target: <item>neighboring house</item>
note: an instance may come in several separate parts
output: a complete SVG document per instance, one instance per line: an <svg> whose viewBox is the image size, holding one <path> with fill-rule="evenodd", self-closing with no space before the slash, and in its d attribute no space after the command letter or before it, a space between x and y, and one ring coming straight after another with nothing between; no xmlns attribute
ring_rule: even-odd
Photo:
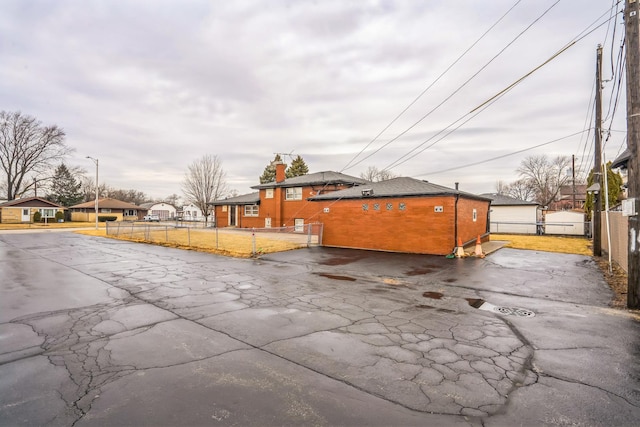
<svg viewBox="0 0 640 427"><path fill-rule="evenodd" d="M141 220L148 210L139 206L115 199L108 198L98 199L98 220L101 217L116 217L116 221L130 221ZM95 201L84 202L70 207L71 217L71 221L88 222L94 222L96 218L95 215Z"/></svg>
<svg viewBox="0 0 640 427"><path fill-rule="evenodd" d="M177 218L184 221L205 221L205 218L203 214L202 210L193 204L190 204L183 206L181 210L177 211L176 214Z"/></svg>
<svg viewBox="0 0 640 427"><path fill-rule="evenodd" d="M310 196L336 191L366 183L370 181L332 171L319 172L285 179L285 163L277 163L276 168L276 181L251 187L258 190L258 198L255 193L212 202L218 227L235 227L250 228L298 226L313 220L314 215L318 214L316 205L307 201Z"/></svg>
<svg viewBox="0 0 640 427"><path fill-rule="evenodd" d="M33 216L36 212L40 212L43 221L55 222L55 214L59 211L65 211L64 207L39 197L29 197L31 198L18 199L0 204L0 223L8 224L11 223L28 223L33 222Z"/></svg>
<svg viewBox="0 0 640 427"><path fill-rule="evenodd" d="M260 218L259 214L260 200L260 191L248 194L228 198L210 203L213 208L217 227L226 227L230 224L240 228L260 228L265 227L265 223L264 218Z"/></svg>
<svg viewBox="0 0 640 427"><path fill-rule="evenodd" d="M587 186L583 184L575 185L570 184L561 186L560 189L559 200L551 203L548 209L556 211L564 210L583 209L586 202L587 192L586 190Z"/></svg>
<svg viewBox="0 0 640 427"><path fill-rule="evenodd" d="M492 193L486 193L481 196L491 199L490 224L490 233L523 234L540 234L541 231L539 225L541 220L539 206L536 202L525 201L503 195Z"/></svg>
<svg viewBox="0 0 640 427"><path fill-rule="evenodd" d="M313 211L320 213L312 218L324 224L322 244L328 246L440 255L451 254L460 240L464 246L473 245L479 236L483 240L488 240L490 199L427 182L405 177L400 177L325 194L315 195L309 198L314 206Z"/></svg>
<svg viewBox="0 0 640 427"><path fill-rule="evenodd" d="M176 218L177 212L176 208L172 205L168 203L160 202L162 203L145 203L141 205L140 204L141 208L147 209L147 214L158 215L161 221L170 220Z"/></svg>
<svg viewBox="0 0 640 427"><path fill-rule="evenodd" d="M544 228L544 234L551 235L571 235L584 236L586 235L585 224L585 212L569 211L548 211L545 213Z"/></svg>

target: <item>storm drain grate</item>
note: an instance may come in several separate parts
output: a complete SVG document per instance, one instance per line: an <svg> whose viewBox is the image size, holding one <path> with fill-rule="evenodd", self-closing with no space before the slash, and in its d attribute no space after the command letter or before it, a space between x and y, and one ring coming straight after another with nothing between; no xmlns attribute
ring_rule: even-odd
<svg viewBox="0 0 640 427"><path fill-rule="evenodd" d="M511 315L521 317L534 317L536 313L528 309L513 307L508 307L496 306L485 301L481 299L477 299L467 298L469 305L473 307L481 310L488 311L496 313L503 315Z"/></svg>

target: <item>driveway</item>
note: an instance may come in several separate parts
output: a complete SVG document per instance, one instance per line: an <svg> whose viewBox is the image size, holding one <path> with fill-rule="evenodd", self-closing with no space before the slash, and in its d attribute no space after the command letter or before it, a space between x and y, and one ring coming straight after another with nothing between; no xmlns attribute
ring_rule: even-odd
<svg viewBox="0 0 640 427"><path fill-rule="evenodd" d="M640 322L628 313L607 308L611 293L596 266L589 257L503 249L483 259L464 259L319 248L303 249L247 260L66 233L0 234L0 425L450 425L638 425L640 421Z"/></svg>

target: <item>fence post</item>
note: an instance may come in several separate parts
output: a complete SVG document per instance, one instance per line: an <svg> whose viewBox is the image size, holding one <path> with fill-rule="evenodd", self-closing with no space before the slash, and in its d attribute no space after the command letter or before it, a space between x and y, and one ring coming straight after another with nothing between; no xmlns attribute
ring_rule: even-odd
<svg viewBox="0 0 640 427"><path fill-rule="evenodd" d="M218 246L219 243L218 238L218 232L217 223L216 226L215 230L216 242L216 249L217 251L219 247Z"/></svg>
<svg viewBox="0 0 640 427"><path fill-rule="evenodd" d="M188 244L189 248L191 246L190 239L190 228L192 227L187 227L188 235Z"/></svg>
<svg viewBox="0 0 640 427"><path fill-rule="evenodd" d="M165 225L165 242L168 243L168 226Z"/></svg>
<svg viewBox="0 0 640 427"><path fill-rule="evenodd" d="M307 238L307 248L309 248L311 244L312 226L312 224L310 223L308 224L307 225L308 229Z"/></svg>
<svg viewBox="0 0 640 427"><path fill-rule="evenodd" d="M109 235L109 222L106 222L106 235Z"/></svg>
<svg viewBox="0 0 640 427"><path fill-rule="evenodd" d="M256 243L255 232L255 228L252 228L252 256L255 256L256 254Z"/></svg>
<svg viewBox="0 0 640 427"><path fill-rule="evenodd" d="M134 230L134 224L132 221L131 226L131 233L130 237L133 238Z"/></svg>

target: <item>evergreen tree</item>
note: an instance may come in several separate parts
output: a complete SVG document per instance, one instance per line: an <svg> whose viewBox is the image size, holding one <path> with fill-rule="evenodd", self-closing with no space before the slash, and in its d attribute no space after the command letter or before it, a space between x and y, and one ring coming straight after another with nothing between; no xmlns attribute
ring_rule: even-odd
<svg viewBox="0 0 640 427"><path fill-rule="evenodd" d="M282 157L277 153L274 159L270 164L266 166L262 175L259 179L261 184L273 182L276 180L276 170L275 163L282 162Z"/></svg>
<svg viewBox="0 0 640 427"><path fill-rule="evenodd" d="M607 174L608 199L610 209L619 203L619 199L622 189L623 181L621 176L618 172L614 172L611 168L612 161L609 161L606 166ZM584 208L588 218L591 219L591 215L594 205L594 194L588 193ZM593 169L588 176L587 187L591 186L594 182ZM601 204L601 211L605 211L605 198L600 196ZM600 184L602 191L605 187L604 177L601 177Z"/></svg>
<svg viewBox="0 0 640 427"><path fill-rule="evenodd" d="M290 178L298 176L306 175L309 171L308 167L302 157L299 154L292 162L285 172L286 178Z"/></svg>
<svg viewBox="0 0 640 427"><path fill-rule="evenodd" d="M66 207L72 206L82 201L84 196L83 192L81 190L81 183L77 181L64 163L56 168L51 185L51 191L47 197L48 200Z"/></svg>

